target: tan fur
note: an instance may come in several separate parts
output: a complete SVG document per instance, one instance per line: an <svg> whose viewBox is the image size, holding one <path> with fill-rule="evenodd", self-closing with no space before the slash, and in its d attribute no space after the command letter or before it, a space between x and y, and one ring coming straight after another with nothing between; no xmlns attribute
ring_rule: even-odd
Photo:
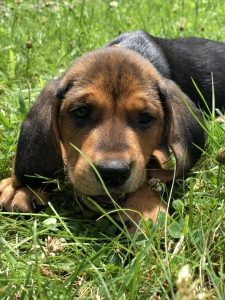
<svg viewBox="0 0 225 300"><path fill-rule="evenodd" d="M83 58L71 68L66 75L63 81L68 81L72 78L76 78L76 82L66 95L60 108L58 125L59 133L65 153L69 177L77 193L82 194L95 195L104 194L104 190L100 182L97 181L95 174L89 164L71 145L72 144L77 147L95 164L102 161L113 159L123 160L133 164L132 174L124 186L116 189L116 193L128 193L133 192L144 182L145 176L145 167L154 149L160 142L161 137L164 125L164 112L158 97L154 88L154 82L150 79L159 80L160 77L155 69L145 65L139 56L132 55L132 59L140 66L140 71L147 82L142 82L133 75L128 73L118 81L119 72L113 72L121 61L121 57L114 55L106 55L101 58L101 65L106 65L113 71L111 72L100 70L95 71L96 65L93 59L98 59L98 55L95 56L87 56L84 62ZM95 107L95 114L102 118L101 123L95 128L91 130L83 128L77 130L68 115L69 111L81 99L85 99L87 102ZM136 114L144 109L148 110L156 119L155 123L147 130L138 134L136 130L132 129L127 122L128 117ZM114 100L110 91L115 84L118 89L118 99ZM107 146L107 150L98 150L99 141L103 141ZM127 146L126 151L121 151L119 145L122 140ZM93 80L88 81L90 74L94 74L100 72ZM129 62L129 58L125 52L125 57Z"/></svg>
<svg viewBox="0 0 225 300"><path fill-rule="evenodd" d="M147 184L142 185L136 192L130 194L124 206L125 211L119 214L118 219L124 222L129 221L130 225L129 229L130 234L135 232L140 221L142 217L146 220L150 219L154 222L156 222L159 212L166 212L166 205L160 198L157 194L150 190Z"/></svg>
<svg viewBox="0 0 225 300"><path fill-rule="evenodd" d="M18 182L17 182L15 178L11 177L6 179L5 179L0 182L0 202L1 206L5 208L8 211L15 211L30 212L34 211L36 203L37 204L46 204L48 200L49 194L41 190L37 189L32 190L26 187L20 187Z"/></svg>

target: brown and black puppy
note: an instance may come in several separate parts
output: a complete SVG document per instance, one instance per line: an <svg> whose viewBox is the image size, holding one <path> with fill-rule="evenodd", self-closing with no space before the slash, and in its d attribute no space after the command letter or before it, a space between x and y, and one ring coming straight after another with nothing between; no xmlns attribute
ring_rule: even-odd
<svg viewBox="0 0 225 300"><path fill-rule="evenodd" d="M77 196L81 199L85 199L90 196L101 204L111 202L101 182L100 175L113 199L123 207L137 211L146 218L156 219L159 210L165 210L165 205L161 203L160 198L148 189L147 183L149 174L168 180L172 178L173 172L161 169L161 159L170 147L176 157L176 177L183 176L194 164L201 154L200 149L204 147L205 135L201 125L201 114L195 105L181 90L174 82L165 78L146 58L132 50L121 47L106 47L81 57L75 62L62 77L48 83L30 110L21 128L14 165L13 176L0 182L0 206L8 210L33 211L35 202L40 197L44 202L47 194L42 190L43 186L41 180L33 176L37 174L45 177L56 178L63 172L65 168ZM140 217L132 212L129 215L137 221ZM120 215L124 220L129 219L128 214ZM159 170L155 170L156 165L160 166ZM158 163L152 162L154 157ZM154 169L151 173L146 169Z"/></svg>

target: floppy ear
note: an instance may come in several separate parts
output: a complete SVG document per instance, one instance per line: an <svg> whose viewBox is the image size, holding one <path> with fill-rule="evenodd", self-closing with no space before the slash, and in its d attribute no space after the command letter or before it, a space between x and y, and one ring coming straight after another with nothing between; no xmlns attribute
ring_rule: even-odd
<svg viewBox="0 0 225 300"><path fill-rule="evenodd" d="M161 100L165 110L165 125L166 123L164 143L170 147L174 154L176 159L176 177L183 177L185 173L191 169L200 156L205 143L206 137L204 130L200 124L204 124L200 111L195 105L181 90L173 81L164 79L159 90ZM174 174L173 170L158 169L160 170L150 170L150 176L162 179L166 181L172 180Z"/></svg>
<svg viewBox="0 0 225 300"><path fill-rule="evenodd" d="M43 179L29 177L37 174L49 178L58 177L63 170L63 164L60 147L60 142L58 137L57 124L57 115L60 103L60 102L55 95L58 84L58 80L53 80L48 83L39 96L29 112L21 127L14 165L14 174L21 184L26 184L34 186L39 186L43 180Z"/></svg>

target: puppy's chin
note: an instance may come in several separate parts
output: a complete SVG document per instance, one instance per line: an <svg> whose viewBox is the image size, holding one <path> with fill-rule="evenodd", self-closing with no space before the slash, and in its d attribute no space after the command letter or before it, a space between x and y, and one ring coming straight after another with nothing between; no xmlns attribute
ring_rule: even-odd
<svg viewBox="0 0 225 300"><path fill-rule="evenodd" d="M118 207L117 205L123 207L129 195L139 189L140 186L142 186L146 179L146 172L144 171L138 173L139 177L134 175L138 175L134 173L133 174L126 183L120 186L116 187L106 187L106 190L103 185L97 181L92 182L92 181L87 184L88 180L82 179L82 185L77 183L81 183L81 180L72 182L74 189L75 194L77 198L89 208L96 210L96 207L93 202L105 209L110 209Z"/></svg>
<svg viewBox="0 0 225 300"><path fill-rule="evenodd" d="M99 211L99 209L97 207L98 205L104 209L109 209L118 208L118 206L123 206L127 200L128 194L124 193L118 194L120 193L110 193L110 195L101 195L95 196L83 195L79 196L79 198L86 207L90 209L95 211ZM96 203L97 205L94 204Z"/></svg>

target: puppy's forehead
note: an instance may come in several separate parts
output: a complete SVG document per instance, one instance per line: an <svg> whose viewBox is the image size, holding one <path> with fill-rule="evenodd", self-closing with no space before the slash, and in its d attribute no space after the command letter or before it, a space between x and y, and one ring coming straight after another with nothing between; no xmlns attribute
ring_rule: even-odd
<svg viewBox="0 0 225 300"><path fill-rule="evenodd" d="M110 47L102 49L90 53L78 59L66 73L62 81L65 85L69 83L70 87L80 89L93 87L111 96L112 100L119 100L119 98L134 92L145 89L150 91L160 79L160 75L159 74L152 64L151 64L144 58L132 50L125 49L118 47Z"/></svg>

